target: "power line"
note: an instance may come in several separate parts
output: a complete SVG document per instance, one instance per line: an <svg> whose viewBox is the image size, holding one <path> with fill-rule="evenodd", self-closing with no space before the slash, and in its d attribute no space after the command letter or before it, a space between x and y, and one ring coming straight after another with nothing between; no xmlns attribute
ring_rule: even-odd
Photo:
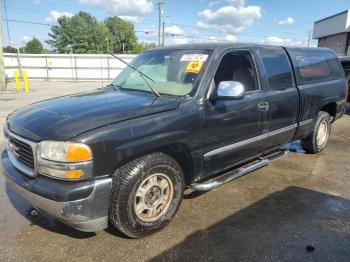
<svg viewBox="0 0 350 262"><path fill-rule="evenodd" d="M275 28L277 27L273 27L267 28L269 27L264 27L254 26L255 29L258 29L253 31L239 32L233 34L236 35L242 35L254 37L265 37L268 35L256 34L253 33L257 32L261 32L266 31L267 33L271 31L280 32L278 33L289 34L287 35L294 34L290 31L282 31ZM172 23L169 22L168 25L175 25L181 27L186 27L191 28L197 30L204 30L203 28L199 27L200 26L186 24ZM219 31L217 29L213 29L209 28L210 29L205 29L205 31L210 31L215 32ZM301 23L303 24L307 24L311 22L304 22L306 23ZM288 38L293 39L299 40L300 39L294 38ZM293 30L294 32L296 31L294 30ZM301 31L299 30L298 30L299 32Z"/></svg>
<svg viewBox="0 0 350 262"><path fill-rule="evenodd" d="M195 39L199 39L212 41L231 42L233 42L222 38L216 38L219 36L199 36L182 34L166 33L167 32L163 33L168 36L174 37L178 37ZM57 26L54 24L45 23L37 22L20 20L10 19L2 19L3 21L30 24L46 26ZM121 31L128 32L143 33L147 35L152 34L159 32L160 31L150 30L118 30ZM260 36L242 33L238 33L238 34L243 35L247 35L257 37L262 37ZM271 43L276 44L276 42L267 42L260 42L262 43ZM295 39L289 38L293 40L301 41L302 40L293 38Z"/></svg>
<svg viewBox="0 0 350 262"><path fill-rule="evenodd" d="M38 25L48 26L52 27L53 26L58 26L55 24L45 23L30 21L21 20L11 19L2 19L2 21L14 22L19 23L31 24ZM147 34L152 33L158 32L154 30L136 30L128 29L126 30L119 30L117 31L130 32L138 32Z"/></svg>
<svg viewBox="0 0 350 262"><path fill-rule="evenodd" d="M10 19L2 19L2 21L11 22L21 23L30 24L40 25L47 26L55 26L54 24L44 23L38 22L26 21L22 20Z"/></svg>
<svg viewBox="0 0 350 262"><path fill-rule="evenodd" d="M4 0L4 8L6 21L7 27L7 33L8 37L9 45L11 45L11 41L9 27L8 18L7 11L7 7L6 0Z"/></svg>
<svg viewBox="0 0 350 262"><path fill-rule="evenodd" d="M9 22L13 22L31 24L47 26L51 26L49 27L55 26L55 24L53 24L38 22L27 21L12 19L8 19L7 16L7 11L6 14L6 19L3 20L7 22L7 28L9 29L8 21ZM255 30L255 31L248 33L239 32L234 34L235 35L240 35L259 38L261 37L265 37L268 35L263 35L253 34L251 33L257 32L261 32L261 30L257 31ZM188 25L173 23L166 23L170 25L175 25L183 27L188 27L203 30L200 27L192 25ZM158 4L159 6L159 11L158 18L160 19L162 15L161 5L165 3L161 0L159 0ZM202 39L209 39L206 37L198 37L200 36L186 35L188 36L183 35L183 37L195 38ZM160 44L161 28L160 30L161 22L158 26L158 44ZM32 11L37 11L37 10L25 8L15 7L6 7L9 8L18 9ZM217 31L219 30L211 29L206 29L206 31L218 32ZM9 43L10 41L11 43L9 30L7 30L9 39ZM146 30L140 30L138 32L148 33L147 32ZM271 31L274 29L268 29L266 28L262 30ZM295 40L299 40L301 39L294 38L290 38L288 39ZM292 34L289 32L285 32L283 33ZM161 20L157 21L160 22Z"/></svg>

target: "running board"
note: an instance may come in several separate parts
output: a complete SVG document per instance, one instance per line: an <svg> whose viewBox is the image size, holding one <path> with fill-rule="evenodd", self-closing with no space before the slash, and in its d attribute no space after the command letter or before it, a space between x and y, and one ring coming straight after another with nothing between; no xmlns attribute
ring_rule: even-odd
<svg viewBox="0 0 350 262"><path fill-rule="evenodd" d="M266 159L270 161L270 162L282 158L287 155L289 151L287 150L280 150L282 151L278 151L268 155L262 157L261 159Z"/></svg>
<svg viewBox="0 0 350 262"><path fill-rule="evenodd" d="M190 185L190 188L196 191L208 191L218 187L224 184L240 177L251 172L261 168L268 165L270 162L278 159L285 156L289 151L278 151L262 158L261 159L234 170L230 171L227 173L204 182L196 182Z"/></svg>

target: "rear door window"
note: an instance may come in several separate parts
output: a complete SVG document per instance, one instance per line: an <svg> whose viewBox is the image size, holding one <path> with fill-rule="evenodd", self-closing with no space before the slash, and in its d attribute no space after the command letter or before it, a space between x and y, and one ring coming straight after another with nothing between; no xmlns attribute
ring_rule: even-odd
<svg viewBox="0 0 350 262"><path fill-rule="evenodd" d="M290 65L289 60L285 52L282 48L278 47L271 47L269 48L263 48L259 50L259 54L261 58L265 68L268 84L270 90L282 90L287 89L293 86L293 78Z"/></svg>
<svg viewBox="0 0 350 262"><path fill-rule="evenodd" d="M333 53L329 51L307 50L289 50L291 55L296 69L296 73L298 76L302 84L307 84L317 82L328 81L343 78L341 67L339 62L337 58Z"/></svg>

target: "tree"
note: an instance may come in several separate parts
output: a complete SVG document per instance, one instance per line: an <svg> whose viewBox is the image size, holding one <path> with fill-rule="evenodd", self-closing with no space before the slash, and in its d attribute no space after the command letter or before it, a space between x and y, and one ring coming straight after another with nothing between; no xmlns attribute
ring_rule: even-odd
<svg viewBox="0 0 350 262"><path fill-rule="evenodd" d="M141 44L137 42L133 24L130 23L118 17L109 17L102 22L100 22L94 17L92 15L85 12L81 12L71 17L61 16L57 21L57 25L53 26L48 36L52 39L45 41L60 53L69 53L73 50L73 53L101 53L107 50L113 53L115 45L124 46L124 52L129 53L138 53L155 46L151 44Z"/></svg>
<svg viewBox="0 0 350 262"><path fill-rule="evenodd" d="M134 25L116 16L113 17L108 17L104 22L112 36L111 43L114 47L117 43L118 44L122 46L124 43L124 52L132 52L137 46L137 39L134 30Z"/></svg>
<svg viewBox="0 0 350 262"><path fill-rule="evenodd" d="M43 47L41 43L37 38L34 38L28 42L25 47L25 51L26 53L37 54L41 54L43 51Z"/></svg>
<svg viewBox="0 0 350 262"><path fill-rule="evenodd" d="M45 41L61 53L68 53L72 50L75 53L100 53L107 49L111 49L111 43L108 42L108 39L113 39L108 29L104 23L96 21L98 20L90 14L84 12L80 12L72 17L67 17L65 16L58 18L58 25L52 27L49 35L52 39Z"/></svg>
<svg viewBox="0 0 350 262"><path fill-rule="evenodd" d="M17 48L13 47L8 45L9 46L4 47L3 50L4 53L17 53Z"/></svg>
<svg viewBox="0 0 350 262"><path fill-rule="evenodd" d="M134 47L132 51L132 53L136 54L139 53L143 52L149 49L151 49L157 47L157 44L155 43L137 43Z"/></svg>

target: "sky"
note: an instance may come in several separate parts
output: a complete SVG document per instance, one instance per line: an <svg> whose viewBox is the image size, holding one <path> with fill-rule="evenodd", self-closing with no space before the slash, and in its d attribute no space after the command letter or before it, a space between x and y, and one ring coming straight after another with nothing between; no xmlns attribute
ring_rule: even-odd
<svg viewBox="0 0 350 262"><path fill-rule="evenodd" d="M163 0L162 17L165 27L165 45L199 42L248 42L304 46L308 44L308 37L313 28L314 21L350 9L350 0L296 0L292 1L272 0ZM158 18L158 0L11 0L4 0L6 5L8 24L4 21L6 15L3 4L3 45L23 46L34 36L43 42L49 38L50 26L55 24L58 17L63 15L71 16L83 10L95 16L98 20L102 21L109 16L119 16L129 21L135 25L136 34L140 42L157 42ZM316 41L312 40L309 45L317 45ZM45 48L51 48L45 44ZM17 22L24 21L31 23Z"/></svg>

